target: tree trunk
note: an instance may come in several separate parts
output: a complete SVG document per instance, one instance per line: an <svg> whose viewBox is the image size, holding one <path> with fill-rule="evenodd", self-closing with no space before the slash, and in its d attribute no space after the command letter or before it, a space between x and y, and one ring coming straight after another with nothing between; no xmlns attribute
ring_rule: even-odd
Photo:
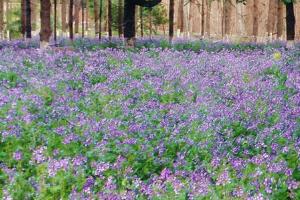
<svg viewBox="0 0 300 200"><path fill-rule="evenodd" d="M287 40L294 40L295 38L295 21L296 23L295 18L294 7L294 3L289 3L287 4L286 5L286 28Z"/></svg>
<svg viewBox="0 0 300 200"><path fill-rule="evenodd" d="M86 0L86 19L85 17L86 24L85 28L87 32L89 29L89 0Z"/></svg>
<svg viewBox="0 0 300 200"><path fill-rule="evenodd" d="M75 5L74 16L75 26L74 31L75 29L75 34L78 34L79 32L79 24L80 8L80 0L75 0Z"/></svg>
<svg viewBox="0 0 300 200"><path fill-rule="evenodd" d="M272 39L276 31L275 30L275 21L277 14L277 8L276 3L277 3L276 1L278 0L269 0L269 8L268 15L267 30L269 38Z"/></svg>
<svg viewBox="0 0 300 200"><path fill-rule="evenodd" d="M82 22L82 37L84 37L85 31L85 27L84 22L85 18L84 9L84 0L81 0L81 8L82 20L81 24Z"/></svg>
<svg viewBox="0 0 300 200"><path fill-rule="evenodd" d="M100 23L99 24L99 40L101 40L102 36L102 22L103 8L103 2L104 1L100 0L100 6L99 19Z"/></svg>
<svg viewBox="0 0 300 200"><path fill-rule="evenodd" d="M2 39L4 31L4 4L3 0L0 0L0 39Z"/></svg>
<svg viewBox="0 0 300 200"><path fill-rule="evenodd" d="M206 33L207 37L210 37L210 21L211 13L210 15L211 9L211 2L210 0L206 0L207 9L206 10L207 14L206 12Z"/></svg>
<svg viewBox="0 0 300 200"><path fill-rule="evenodd" d="M108 0L108 29L109 41L111 41L112 35L112 4L111 0Z"/></svg>
<svg viewBox="0 0 300 200"><path fill-rule="evenodd" d="M56 44L57 38L57 0L54 0L54 40Z"/></svg>
<svg viewBox="0 0 300 200"><path fill-rule="evenodd" d="M232 9L232 4L231 0L225 0L224 5L224 32L225 36L227 36L231 34L230 31L231 33L231 23L230 25L231 21Z"/></svg>
<svg viewBox="0 0 300 200"><path fill-rule="evenodd" d="M120 38L123 34L123 0L118 0L118 34Z"/></svg>
<svg viewBox="0 0 300 200"><path fill-rule="evenodd" d="M94 21L95 25L94 23L95 29L95 34L97 35L99 31L99 7L98 0L94 0ZM100 0L100 4L102 4L102 0Z"/></svg>
<svg viewBox="0 0 300 200"><path fill-rule="evenodd" d="M282 39L283 33L283 5L282 0L278 0L278 11L277 26L277 37L278 39Z"/></svg>
<svg viewBox="0 0 300 200"><path fill-rule="evenodd" d="M170 0L169 7L170 5L169 10L169 42L171 43L174 36L174 0Z"/></svg>
<svg viewBox="0 0 300 200"><path fill-rule="evenodd" d="M152 38L152 8L150 8L149 13L149 28L150 38Z"/></svg>
<svg viewBox="0 0 300 200"><path fill-rule="evenodd" d="M140 16L140 25L141 37L145 36L144 35L144 28L143 13L143 7L140 7L140 14L139 12Z"/></svg>
<svg viewBox="0 0 300 200"><path fill-rule="evenodd" d="M257 41L258 31L258 9L257 4L258 6L258 0L254 0L253 5L253 35L255 43Z"/></svg>
<svg viewBox="0 0 300 200"><path fill-rule="evenodd" d="M178 11L177 25L177 29L181 30L180 31L181 34L184 30L184 0L179 0Z"/></svg>
<svg viewBox="0 0 300 200"><path fill-rule="evenodd" d="M61 0L61 15L62 31L65 32L66 32L67 27L66 18L67 9L66 6L66 0Z"/></svg>
<svg viewBox="0 0 300 200"><path fill-rule="evenodd" d="M73 30L73 8L74 4L73 0L70 0L69 9L69 30L70 38L72 41L74 37Z"/></svg>
<svg viewBox="0 0 300 200"><path fill-rule="evenodd" d="M26 0L21 0L21 31L23 38L25 38L26 30Z"/></svg>
<svg viewBox="0 0 300 200"><path fill-rule="evenodd" d="M202 0L201 11L201 36L204 37L205 31L205 0Z"/></svg>
<svg viewBox="0 0 300 200"><path fill-rule="evenodd" d="M44 48L48 46L51 34L51 17L50 19L51 13L51 1L49 0L41 0L41 9L40 13L41 23L40 40L41 44L39 45L43 48Z"/></svg>

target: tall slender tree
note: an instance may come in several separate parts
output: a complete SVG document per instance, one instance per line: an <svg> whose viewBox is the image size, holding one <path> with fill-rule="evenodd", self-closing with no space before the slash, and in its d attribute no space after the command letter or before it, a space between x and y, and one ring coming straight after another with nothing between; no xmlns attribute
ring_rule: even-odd
<svg viewBox="0 0 300 200"><path fill-rule="evenodd" d="M0 39L2 39L4 30L4 4L3 0L0 0Z"/></svg>
<svg viewBox="0 0 300 200"><path fill-rule="evenodd" d="M118 34L120 38L123 34L123 0L118 0Z"/></svg>
<svg viewBox="0 0 300 200"><path fill-rule="evenodd" d="M21 31L23 38L25 38L26 30L26 0L21 0Z"/></svg>
<svg viewBox="0 0 300 200"><path fill-rule="evenodd" d="M99 7L98 0L94 0L94 21L95 25L94 23L95 29L95 34L97 35L99 31ZM100 0L100 5L102 2L102 0Z"/></svg>
<svg viewBox="0 0 300 200"><path fill-rule="evenodd" d="M126 41L126 45L129 46L134 46L135 40L135 13L136 5L137 5L150 8L153 7L161 2L161 0L125 0L124 9L124 36Z"/></svg>
<svg viewBox="0 0 300 200"><path fill-rule="evenodd" d="M54 40L56 44L57 38L57 0L54 0L53 4L54 2L54 32L53 30L54 34Z"/></svg>
<svg viewBox="0 0 300 200"><path fill-rule="evenodd" d="M285 1L286 11L286 32L287 40L294 40L295 38L295 20L294 5L293 1L287 1L287 0Z"/></svg>
<svg viewBox="0 0 300 200"><path fill-rule="evenodd" d="M201 36L204 37L205 31L205 0L202 0L201 5Z"/></svg>
<svg viewBox="0 0 300 200"><path fill-rule="evenodd" d="M274 36L275 32L276 32L275 27L276 27L275 25L275 21L277 14L277 0L269 0L269 8L268 13L267 30L269 38Z"/></svg>
<svg viewBox="0 0 300 200"><path fill-rule="evenodd" d="M207 37L210 37L210 27L211 11L211 0L206 0L206 6L207 4L206 13L206 28L205 26L206 30L206 33Z"/></svg>
<svg viewBox="0 0 300 200"><path fill-rule="evenodd" d="M66 24L67 20L67 9L66 0L61 0L61 17L62 31L65 32L66 32L67 28L67 22Z"/></svg>
<svg viewBox="0 0 300 200"><path fill-rule="evenodd" d="M26 21L25 19L26 23L26 38L31 38L31 4L30 0L26 0Z"/></svg>
<svg viewBox="0 0 300 200"><path fill-rule="evenodd" d="M175 7L174 2L174 0L169 0L169 42L171 43L173 39L174 35L174 5Z"/></svg>
<svg viewBox="0 0 300 200"><path fill-rule="evenodd" d="M278 8L277 13L278 11L277 20L277 39L281 39L283 35L283 10L284 6L283 8L284 5L282 1L283 0L277 0Z"/></svg>
<svg viewBox="0 0 300 200"><path fill-rule="evenodd" d="M177 24L177 30L178 28L181 34L184 30L184 0L178 0L179 2L178 9Z"/></svg>
<svg viewBox="0 0 300 200"><path fill-rule="evenodd" d="M84 9L85 5L84 0L81 0L81 8L82 20L81 24L82 22L82 37L84 37L85 33L85 24L84 26L85 18L85 14Z"/></svg>
<svg viewBox="0 0 300 200"><path fill-rule="evenodd" d="M41 0L41 5L40 14L41 22L40 39L40 46L41 48L45 48L49 45L49 41L51 36L51 18L50 20L51 12L51 1L49 0Z"/></svg>
<svg viewBox="0 0 300 200"><path fill-rule="evenodd" d="M80 4L81 6L80 0L75 0L74 4L75 6L74 15L75 27L74 29L76 34L80 33L79 32L79 24L80 8Z"/></svg>
<svg viewBox="0 0 300 200"><path fill-rule="evenodd" d="M109 39L111 42L112 34L112 4L111 0L108 0L108 31Z"/></svg>
<svg viewBox="0 0 300 200"><path fill-rule="evenodd" d="M231 0L224 0L224 33L227 37L230 34L231 22L232 9L233 5Z"/></svg>
<svg viewBox="0 0 300 200"><path fill-rule="evenodd" d="M103 8L103 2L104 1L100 0L100 6L99 19L99 23L100 21L99 26L99 40L101 40L102 36L102 22Z"/></svg>
<svg viewBox="0 0 300 200"><path fill-rule="evenodd" d="M144 35L144 25L143 12L144 8L140 6L139 15L140 13L140 32L142 38Z"/></svg>
<svg viewBox="0 0 300 200"><path fill-rule="evenodd" d="M258 21L258 0L254 0L253 3L253 33L254 41L257 41L258 31L259 26Z"/></svg>
<svg viewBox="0 0 300 200"><path fill-rule="evenodd" d="M73 13L74 1L72 0L70 0L69 7L69 32L70 36L69 34L71 40L73 40L74 36L73 29Z"/></svg>

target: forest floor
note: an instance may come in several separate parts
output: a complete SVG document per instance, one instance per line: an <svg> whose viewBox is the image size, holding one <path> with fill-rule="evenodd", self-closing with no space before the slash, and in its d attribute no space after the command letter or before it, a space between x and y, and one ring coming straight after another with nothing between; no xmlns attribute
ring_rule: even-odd
<svg viewBox="0 0 300 200"><path fill-rule="evenodd" d="M198 45L183 44L176 49L160 48L146 48L127 50L120 48L96 48L79 42L72 50L67 50L63 47L40 50L17 43L0 48L0 199L29 199L172 199L300 199L300 52L298 48L290 49L269 47L245 48L241 45L230 48L221 48L207 45L207 49L202 49Z"/></svg>

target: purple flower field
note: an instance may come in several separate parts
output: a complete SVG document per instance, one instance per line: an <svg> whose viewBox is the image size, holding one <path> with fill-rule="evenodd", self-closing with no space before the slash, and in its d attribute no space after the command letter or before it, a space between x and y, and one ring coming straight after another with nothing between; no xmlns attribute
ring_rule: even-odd
<svg viewBox="0 0 300 200"><path fill-rule="evenodd" d="M197 52L193 51L155 48L132 51L121 49L83 50L63 48L52 48L45 50L10 47L0 48L0 199L39 199L43 200L70 199L137 200L150 199L244 199L251 200L270 199L283 200L300 198L300 50L279 48L275 49L256 49L244 51L230 51L225 49L215 52L201 50Z"/></svg>

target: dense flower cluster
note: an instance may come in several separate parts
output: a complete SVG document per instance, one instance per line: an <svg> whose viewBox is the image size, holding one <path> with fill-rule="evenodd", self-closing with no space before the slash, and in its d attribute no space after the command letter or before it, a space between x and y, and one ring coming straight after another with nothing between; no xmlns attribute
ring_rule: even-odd
<svg viewBox="0 0 300 200"><path fill-rule="evenodd" d="M0 49L0 199L160 199L201 199L206 197L213 199L300 199L300 49L291 49L287 51L283 48L245 51L232 51L224 50L213 52L201 50L197 52L157 48L129 51L120 49L86 50L77 50L66 48L51 48L46 50L7 47Z"/></svg>

